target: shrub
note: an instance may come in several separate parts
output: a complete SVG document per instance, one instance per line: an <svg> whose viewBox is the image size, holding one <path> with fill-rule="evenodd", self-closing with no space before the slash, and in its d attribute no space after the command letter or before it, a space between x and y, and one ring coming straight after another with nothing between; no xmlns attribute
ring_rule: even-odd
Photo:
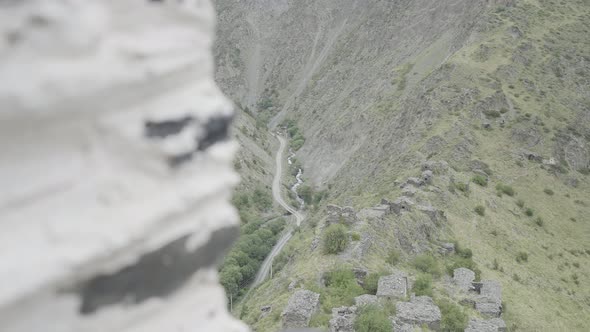
<svg viewBox="0 0 590 332"><path fill-rule="evenodd" d="M422 272L430 274L434 276L440 276L440 269L438 263L433 256L426 254L418 256L413 260L413 266L418 270Z"/></svg>
<svg viewBox="0 0 590 332"><path fill-rule="evenodd" d="M516 261L519 263L528 262L528 254L525 252L521 252L523 251L519 252L518 252L516 256Z"/></svg>
<svg viewBox="0 0 590 332"><path fill-rule="evenodd" d="M354 330L357 332L388 332L392 331L392 325L385 311L375 306L367 306L362 309L354 324Z"/></svg>
<svg viewBox="0 0 590 332"><path fill-rule="evenodd" d="M400 254L398 250L394 249L393 249L391 250L390 250L387 256L387 262L392 265L394 266L398 264L400 259Z"/></svg>
<svg viewBox="0 0 590 332"><path fill-rule="evenodd" d="M534 215L534 210L532 208L528 208L525 210L525 214L530 217Z"/></svg>
<svg viewBox="0 0 590 332"><path fill-rule="evenodd" d="M482 112L489 118L497 118L501 116L501 113L499 111L495 110L489 110L487 109Z"/></svg>
<svg viewBox="0 0 590 332"><path fill-rule="evenodd" d="M485 207L481 205L477 205L479 206L476 206L474 210L475 210L475 211L478 215L483 216L485 215Z"/></svg>
<svg viewBox="0 0 590 332"><path fill-rule="evenodd" d="M536 225L540 226L541 228L544 224L544 220L540 217L537 217L535 220Z"/></svg>
<svg viewBox="0 0 590 332"><path fill-rule="evenodd" d="M496 190L501 194L505 194L512 197L513 195L514 197L515 193L514 189L510 186L500 183L496 186Z"/></svg>
<svg viewBox="0 0 590 332"><path fill-rule="evenodd" d="M325 254L336 254L344 250L348 243L348 236L346 230L344 226L339 224L333 224L328 227L325 231L323 238L323 246Z"/></svg>
<svg viewBox="0 0 590 332"><path fill-rule="evenodd" d="M544 191L544 193L551 196L552 195L554 195L554 191L548 188L545 188Z"/></svg>
<svg viewBox="0 0 590 332"><path fill-rule="evenodd" d="M383 275L380 273L371 273L369 274L368 274L364 281L363 285L363 289L369 294L375 295L377 291L378 286L378 282L379 278Z"/></svg>
<svg viewBox="0 0 590 332"><path fill-rule="evenodd" d="M520 276L518 274L514 273L512 277L513 280L517 282L520 282L521 280Z"/></svg>
<svg viewBox="0 0 590 332"><path fill-rule="evenodd" d="M354 232L354 233L351 234L351 237L352 241L359 241L361 237L359 233Z"/></svg>
<svg viewBox="0 0 590 332"><path fill-rule="evenodd" d="M428 296L432 297L433 296L432 285L432 279L431 275L426 274L422 274L417 277L412 289L414 291L417 296Z"/></svg>
<svg viewBox="0 0 590 332"><path fill-rule="evenodd" d="M519 199L518 201L517 199L516 205L521 208L523 208L525 206L525 202L521 199Z"/></svg>
<svg viewBox="0 0 590 332"><path fill-rule="evenodd" d="M460 191L464 193L467 193L469 189L467 184L462 182L458 182L456 183L455 184L455 188Z"/></svg>
<svg viewBox="0 0 590 332"><path fill-rule="evenodd" d="M477 175L472 178L472 180L473 182L483 187L486 187L488 184L488 180L486 176L481 175Z"/></svg>
<svg viewBox="0 0 590 332"><path fill-rule="evenodd" d="M353 271L348 269L338 269L330 272L326 275L327 299L326 303L333 307L345 305L352 305L355 297L365 293L361 286L357 282Z"/></svg>
<svg viewBox="0 0 590 332"><path fill-rule="evenodd" d="M468 321L468 315L457 305L447 300L441 300L437 302L437 304L441 311L442 316L441 323L440 327L442 331L457 332L463 331L466 329Z"/></svg>

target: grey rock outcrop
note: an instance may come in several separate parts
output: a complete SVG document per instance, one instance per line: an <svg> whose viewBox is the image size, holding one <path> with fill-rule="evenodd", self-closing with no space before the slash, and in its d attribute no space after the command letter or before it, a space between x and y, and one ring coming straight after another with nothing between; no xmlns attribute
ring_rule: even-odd
<svg viewBox="0 0 590 332"><path fill-rule="evenodd" d="M440 322L442 317L440 309L434 303L430 297L424 296L413 297L410 302L396 302L396 320L400 323L410 324L419 326L426 325L433 330L438 330L440 326Z"/></svg>
<svg viewBox="0 0 590 332"><path fill-rule="evenodd" d="M368 294L364 294L354 298L355 306L359 308L364 306L371 305L380 305L379 298L375 295Z"/></svg>
<svg viewBox="0 0 590 332"><path fill-rule="evenodd" d="M453 275L453 283L461 290L465 292L469 291L473 288L472 284L475 279L475 274L473 271L466 268L459 268L454 270Z"/></svg>
<svg viewBox="0 0 590 332"><path fill-rule="evenodd" d="M307 290L297 290L290 298L287 305L282 314L282 324L283 328L294 328L307 327L312 316L316 311L318 307L320 294Z"/></svg>
<svg viewBox="0 0 590 332"><path fill-rule="evenodd" d="M418 205L416 208L419 211L427 215L433 223L437 224L437 225L441 223L442 221L446 220L446 217L443 211L437 209L431 206Z"/></svg>
<svg viewBox="0 0 590 332"><path fill-rule="evenodd" d="M448 162L444 161L427 161L422 164L422 167L421 167L423 171L432 171L433 173L438 175L447 173L449 168Z"/></svg>
<svg viewBox="0 0 590 332"><path fill-rule="evenodd" d="M384 276L380 277L378 282L377 297L389 299L400 299L406 297L408 294L408 281L407 274L401 271L397 271L393 274L388 276Z"/></svg>
<svg viewBox="0 0 590 332"><path fill-rule="evenodd" d="M475 301L475 309L485 316L490 317L500 317L502 313L502 303L501 286L499 282L492 280L485 280L480 283L473 283L475 290L479 295L477 297Z"/></svg>
<svg viewBox="0 0 590 332"><path fill-rule="evenodd" d="M455 253L455 247L454 243L442 243L440 246L439 252L444 255L451 255Z"/></svg>
<svg viewBox="0 0 590 332"><path fill-rule="evenodd" d="M415 205L414 202L407 197L402 196L394 201L389 203L390 208L391 212L392 212L396 214L400 214L404 212L408 212L412 211L412 207Z"/></svg>
<svg viewBox="0 0 590 332"><path fill-rule="evenodd" d="M422 172L421 179L423 184L432 184L433 177L434 175L432 171L431 170L427 170Z"/></svg>
<svg viewBox="0 0 590 332"><path fill-rule="evenodd" d="M493 318L488 320L478 319L471 319L468 326L465 330L465 332L504 332L508 330L505 323L503 319L497 318Z"/></svg>
<svg viewBox="0 0 590 332"><path fill-rule="evenodd" d="M370 208L366 208L359 211L358 216L361 219L376 219L381 218L387 214L388 212L389 214L390 209L389 205L385 204L381 204Z"/></svg>
<svg viewBox="0 0 590 332"><path fill-rule="evenodd" d="M342 223L350 225L356 223L358 220L355 210L351 207L341 207L331 204L327 206L328 218L327 216L327 225L337 223Z"/></svg>
<svg viewBox="0 0 590 332"><path fill-rule="evenodd" d="M341 307L332 309L332 318L329 322L330 332L354 332L354 322L356 318L357 314L357 307L353 306L351 307Z"/></svg>

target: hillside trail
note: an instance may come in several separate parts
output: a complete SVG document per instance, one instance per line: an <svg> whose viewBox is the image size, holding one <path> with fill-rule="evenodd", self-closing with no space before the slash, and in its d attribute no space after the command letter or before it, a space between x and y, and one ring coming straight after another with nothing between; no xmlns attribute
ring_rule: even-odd
<svg viewBox="0 0 590 332"><path fill-rule="evenodd" d="M286 140L278 134L273 134L279 141L280 145L276 155L276 169L273 181L272 190L273 199L280 205L294 216L296 221L296 227L300 226L305 217L302 213L291 206L284 200L281 194L281 184L282 172L283 156L286 146ZM277 242L262 264L251 286L251 289L261 284L269 274L272 263L274 259L282 250L292 236L292 230L288 229Z"/></svg>

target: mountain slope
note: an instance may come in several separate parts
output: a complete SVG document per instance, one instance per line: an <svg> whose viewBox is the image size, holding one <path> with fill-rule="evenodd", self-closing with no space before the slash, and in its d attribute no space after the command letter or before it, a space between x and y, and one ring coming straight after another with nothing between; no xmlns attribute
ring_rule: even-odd
<svg viewBox="0 0 590 332"><path fill-rule="evenodd" d="M242 106L255 110L261 119L295 118L307 139L297 156L303 163L306 177L320 189L330 188L330 202L352 206L358 210L379 204L382 198L394 199L404 194L399 186L408 177L419 175L424 162L443 160L451 166L447 174L435 177L433 186L413 198L419 203L431 204L445 213L447 222L431 232L422 233L416 225L428 225L413 215L374 224L366 221L351 231L379 235L378 243L402 250L401 266L412 270L411 262L417 253L434 250L439 240L453 239L470 248L484 278L499 280L504 288L505 318L511 330L583 331L590 306L590 255L589 180L590 154L590 40L590 3L584 1L555 2L542 0L500 1L369 1L284 1L280 2L219 0L218 82ZM311 248L323 232L325 209L321 205L292 243L286 272L261 287L246 305L265 304L282 307L288 298L287 286L293 274L309 285L336 264L360 265L372 271L383 269L386 252L373 245L361 259L325 255ZM271 330L278 322L265 318L255 324L261 330ZM471 181L477 175L486 177L488 184L484 188ZM425 244L414 249L403 246L404 242ZM517 193L512 196L501 193L509 186ZM473 209L480 205L486 210L481 217ZM528 255L527 261L515 259L521 252ZM444 288L444 280L435 280L437 287ZM249 60L259 54L259 62Z"/></svg>

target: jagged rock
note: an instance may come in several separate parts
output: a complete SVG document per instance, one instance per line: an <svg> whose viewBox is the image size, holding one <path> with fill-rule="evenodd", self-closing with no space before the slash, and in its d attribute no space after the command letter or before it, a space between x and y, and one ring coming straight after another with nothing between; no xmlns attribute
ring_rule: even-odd
<svg viewBox="0 0 590 332"><path fill-rule="evenodd" d="M419 178L415 177L411 177L406 180L406 181L402 186L404 187L408 185L412 185L418 187L422 186L425 183Z"/></svg>
<svg viewBox="0 0 590 332"><path fill-rule="evenodd" d="M407 186L403 188L402 191L403 196L407 197L411 197L415 196L418 190L418 189L412 186Z"/></svg>
<svg viewBox="0 0 590 332"><path fill-rule="evenodd" d="M407 197L403 196L390 203L390 210L394 213L399 214L403 212L408 212L412 210L412 206L414 206L414 202Z"/></svg>
<svg viewBox="0 0 590 332"><path fill-rule="evenodd" d="M262 318L266 316L270 313L272 312L272 306L268 305L264 306L262 306L260 310L261 311L260 318Z"/></svg>
<svg viewBox="0 0 590 332"><path fill-rule="evenodd" d="M438 223L446 218L444 212L437 209L431 206L424 206L420 205L416 207L417 210L427 215L431 220L433 222L436 224L440 224Z"/></svg>
<svg viewBox="0 0 590 332"><path fill-rule="evenodd" d="M440 253L446 255L451 255L455 253L455 247L454 243L443 243L442 242L441 247L439 250Z"/></svg>
<svg viewBox="0 0 590 332"><path fill-rule="evenodd" d="M479 283L473 283L475 290L479 295L475 301L475 309L485 316L494 317L500 317L502 310L502 306L501 285L496 281L490 280L486 280Z"/></svg>
<svg viewBox="0 0 590 332"><path fill-rule="evenodd" d="M530 161L539 162L540 164L543 160L543 157L540 155L531 151L526 150L522 150L520 153L521 156Z"/></svg>
<svg viewBox="0 0 590 332"><path fill-rule="evenodd" d="M427 170L422 172L421 179L424 184L431 184L432 182L433 176L433 172L429 170Z"/></svg>
<svg viewBox="0 0 590 332"><path fill-rule="evenodd" d="M378 284L377 297L380 297L390 299L398 299L406 297L408 293L408 279L405 273L397 270L394 274L387 276L383 276L379 278Z"/></svg>
<svg viewBox="0 0 590 332"><path fill-rule="evenodd" d="M522 37L522 31L516 26L512 26L507 29L507 32L511 37L516 39Z"/></svg>
<svg viewBox="0 0 590 332"><path fill-rule="evenodd" d="M335 223L339 223L352 224L356 223L358 220L355 210L351 207L341 207L334 205L328 205L327 208L328 215L326 224L329 225Z"/></svg>
<svg viewBox="0 0 590 332"><path fill-rule="evenodd" d="M332 318L329 322L330 328L330 332L354 332L354 322L356 318L357 307L353 306L351 307L341 307L332 309Z"/></svg>
<svg viewBox="0 0 590 332"><path fill-rule="evenodd" d="M299 280L292 280L288 286L288 291L292 291L296 288L297 288L299 284Z"/></svg>
<svg viewBox="0 0 590 332"><path fill-rule="evenodd" d="M307 327L312 316L318 308L320 294L307 290L297 290L290 298L287 305L282 314L282 324L283 328L294 328Z"/></svg>
<svg viewBox="0 0 590 332"><path fill-rule="evenodd" d="M424 296L413 297L410 302L396 302L396 317L399 322L407 324L417 325L419 326L426 325L433 330L438 330L440 326L441 315L441 311L434 303L430 297Z"/></svg>
<svg viewBox="0 0 590 332"><path fill-rule="evenodd" d="M503 319L497 318L487 320L479 319L471 319L468 326L465 330L465 332L504 332L508 330L505 323Z"/></svg>
<svg viewBox="0 0 590 332"><path fill-rule="evenodd" d="M382 217L388 213L389 211L389 205L378 205L370 208L362 209L358 214L358 218L361 219L377 219Z"/></svg>
<svg viewBox="0 0 590 332"><path fill-rule="evenodd" d="M393 332L413 332L415 327L411 324L404 323L399 320L395 317L390 317L393 329Z"/></svg>
<svg viewBox="0 0 590 332"><path fill-rule="evenodd" d="M368 294L364 294L354 298L355 304L355 306L359 307L359 308L364 306L371 305L380 305L380 303L377 296L375 295Z"/></svg>
<svg viewBox="0 0 590 332"><path fill-rule="evenodd" d="M449 167L448 163L445 161L427 161L422 164L422 170L425 171L429 170L438 175L443 174L447 172Z"/></svg>
<svg viewBox="0 0 590 332"><path fill-rule="evenodd" d="M456 286L463 291L467 292L473 288L472 284L475 279L475 274L473 271L466 268L459 268L454 270L453 275L453 281Z"/></svg>

